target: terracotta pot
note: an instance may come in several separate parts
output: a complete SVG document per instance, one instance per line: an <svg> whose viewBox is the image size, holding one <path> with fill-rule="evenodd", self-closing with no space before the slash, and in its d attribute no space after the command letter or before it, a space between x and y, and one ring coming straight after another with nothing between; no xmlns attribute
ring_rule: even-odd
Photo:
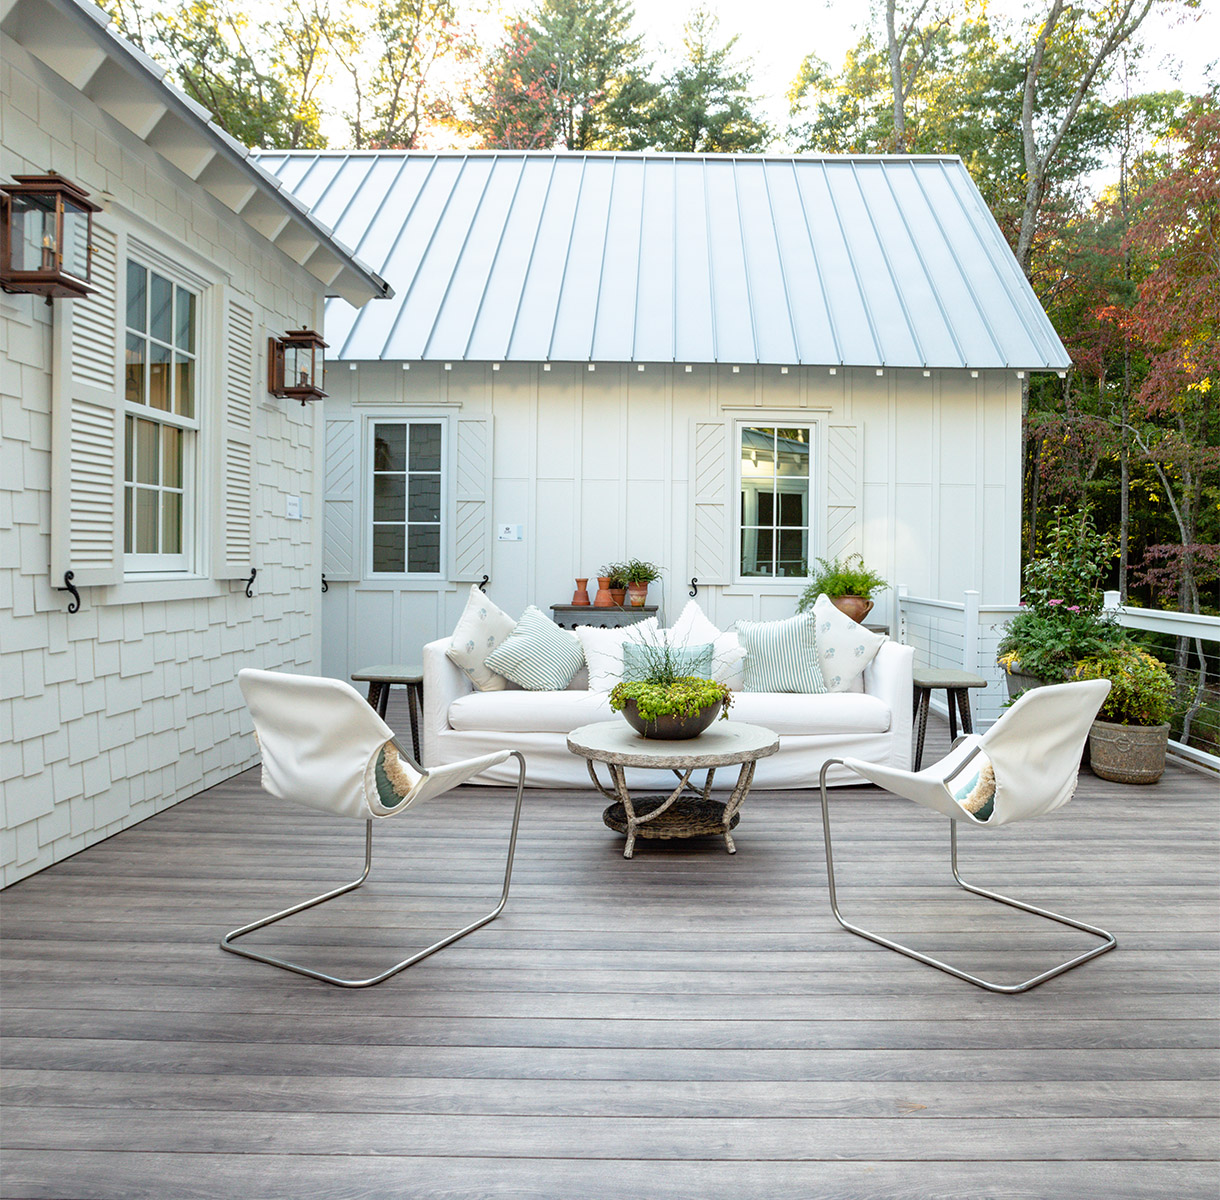
<svg viewBox="0 0 1220 1200"><path fill-rule="evenodd" d="M651 722L641 718L635 699L627 699L622 710L622 715L632 727L645 738L664 740L686 740L696 737L708 728L718 715L723 704L721 700L689 717L668 714L660 716Z"/></svg>
<svg viewBox="0 0 1220 1200"><path fill-rule="evenodd" d="M598 590L593 601L593 607L611 607L614 603L609 587L609 577L598 577Z"/></svg>
<svg viewBox="0 0 1220 1200"><path fill-rule="evenodd" d="M628 584L626 591L628 604L633 607L641 607L645 605L649 586L647 582Z"/></svg>
<svg viewBox="0 0 1220 1200"><path fill-rule="evenodd" d="M626 588L610 588L611 603L623 608L625 602Z"/></svg>
<svg viewBox="0 0 1220 1200"><path fill-rule="evenodd" d="M831 597L831 601L835 607L858 623L862 622L874 606L874 602L858 596L846 595L837 597Z"/></svg>
<svg viewBox="0 0 1220 1200"><path fill-rule="evenodd" d="M571 602L573 606L590 606L590 600L587 588L587 578L576 577L576 582L577 586Z"/></svg>
<svg viewBox="0 0 1220 1200"><path fill-rule="evenodd" d="M1164 770L1169 730L1169 724L1149 727L1123 725L1097 720L1092 725L1089 737L1090 765L1092 772L1101 778L1114 782L1136 784L1154 783L1160 778Z"/></svg>

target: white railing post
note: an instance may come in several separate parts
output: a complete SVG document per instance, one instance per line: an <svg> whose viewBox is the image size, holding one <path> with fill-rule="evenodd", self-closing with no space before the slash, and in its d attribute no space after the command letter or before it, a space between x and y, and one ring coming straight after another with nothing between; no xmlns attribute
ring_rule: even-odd
<svg viewBox="0 0 1220 1200"><path fill-rule="evenodd" d="M907 644L907 616L905 601L909 593L908 585L898 584L896 590L898 611L897 616L897 640L903 645Z"/></svg>
<svg viewBox="0 0 1220 1200"><path fill-rule="evenodd" d="M980 631L979 620L980 594L977 590L965 590L964 596L962 668L965 672L976 673L978 664Z"/></svg>
<svg viewBox="0 0 1220 1200"><path fill-rule="evenodd" d="M1117 610L1120 606L1120 592L1117 590L1106 590L1103 594L1103 608L1107 611L1112 611Z"/></svg>

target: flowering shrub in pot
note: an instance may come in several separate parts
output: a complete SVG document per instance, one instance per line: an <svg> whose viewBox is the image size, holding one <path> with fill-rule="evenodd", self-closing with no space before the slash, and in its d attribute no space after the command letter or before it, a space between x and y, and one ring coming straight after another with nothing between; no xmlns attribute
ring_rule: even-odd
<svg viewBox="0 0 1220 1200"><path fill-rule="evenodd" d="M1112 688L1094 721L1089 739L1090 766L1094 774L1111 781L1129 783L1153 783L1161 777L1164 767L1173 701L1173 683L1166 666L1149 653L1129 642L1123 642L1104 653L1080 662L1074 673L1078 679L1109 679Z"/></svg>

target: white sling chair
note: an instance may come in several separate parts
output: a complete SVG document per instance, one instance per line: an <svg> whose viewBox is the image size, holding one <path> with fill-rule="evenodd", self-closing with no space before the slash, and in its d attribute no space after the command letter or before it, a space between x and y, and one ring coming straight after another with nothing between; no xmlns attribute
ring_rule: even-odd
<svg viewBox="0 0 1220 1200"><path fill-rule="evenodd" d="M944 760L915 773L851 759L829 761L821 770L820 787L830 902L835 919L846 930L993 992L1022 993L1115 947L1116 939L1104 930L967 883L959 874L957 852L957 822L963 820L983 830L1051 812L1067 803L1075 792L1083 746L1092 722L1111 686L1107 680L1091 680L1037 688L1024 693L985 734L960 737ZM826 781L827 769L837 761L886 790L950 818L952 872L957 883L968 891L1102 938L1102 944L1018 984L1006 985L991 982L846 921L839 911L836 895ZM982 821L963 805L978 802L990 789L987 762L995 775L990 813ZM981 789L975 776L982 776Z"/></svg>
<svg viewBox="0 0 1220 1200"><path fill-rule="evenodd" d="M525 778L525 761L519 752L505 750L430 770L419 767L397 745L393 731L350 684L337 680L250 669L239 672L239 685L252 716L262 758L262 787L271 795L300 802L329 813L366 821L364 870L356 880L226 934L219 943L223 950L343 987L356 988L378 984L493 920L503 910L508 896ZM511 756L518 759L520 767L503 887L499 903L490 913L380 973L365 979L346 979L233 944L240 937L360 887L370 875L373 821L394 815L460 785Z"/></svg>

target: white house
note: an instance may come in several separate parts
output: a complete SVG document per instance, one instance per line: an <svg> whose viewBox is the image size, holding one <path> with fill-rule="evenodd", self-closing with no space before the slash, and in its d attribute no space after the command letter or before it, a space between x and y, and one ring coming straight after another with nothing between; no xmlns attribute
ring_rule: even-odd
<svg viewBox="0 0 1220 1200"><path fill-rule="evenodd" d="M386 293L386 286L191 101L166 83L159 67L107 29L104 13L86 0L3 0L0 10L0 190L17 175L62 174L101 206L94 218L92 290L76 300L15 293L0 295L0 740L4 819L0 861L3 883L11 882L240 771L256 757L234 676L246 664L316 671L320 663L320 479L315 470L321 409L268 395L265 357L268 337L320 326L325 296L341 296L350 307Z"/></svg>
<svg viewBox="0 0 1220 1200"><path fill-rule="evenodd" d="M1013 604L1019 596L1021 376L1069 366L1068 357L962 163L955 157L803 157L640 154L305 152L261 154L260 162L395 286L396 299L357 311L341 299L328 302L325 332L332 345L326 416L324 670L342 677L362 662L412 661L422 644L454 626L469 582L490 577L489 592L508 611L570 601L575 579L625 555L654 560L665 568L663 601L672 617L693 589L715 621L790 615L812 559L854 552L915 595L956 598L976 588L984 605ZM871 619L894 619L893 589Z"/></svg>

